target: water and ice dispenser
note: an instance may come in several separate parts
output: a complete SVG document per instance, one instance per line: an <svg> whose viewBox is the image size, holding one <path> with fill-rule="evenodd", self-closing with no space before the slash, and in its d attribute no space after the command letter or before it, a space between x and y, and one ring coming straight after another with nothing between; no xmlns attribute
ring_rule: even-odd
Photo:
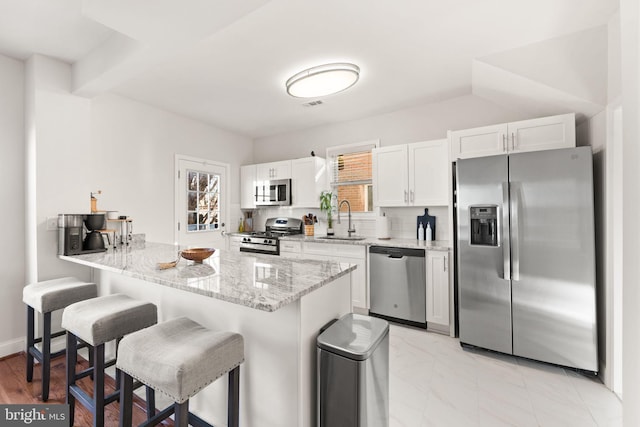
<svg viewBox="0 0 640 427"><path fill-rule="evenodd" d="M470 245L488 246L499 247L498 228L498 205L478 205L469 207L470 229Z"/></svg>

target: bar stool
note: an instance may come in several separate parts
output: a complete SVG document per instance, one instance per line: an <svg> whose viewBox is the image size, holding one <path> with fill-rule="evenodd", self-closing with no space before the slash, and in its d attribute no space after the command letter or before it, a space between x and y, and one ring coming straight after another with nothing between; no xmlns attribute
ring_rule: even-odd
<svg viewBox="0 0 640 427"><path fill-rule="evenodd" d="M26 376L28 383L33 381L34 359L42 364L42 401L48 401L50 378L50 368L51 360L66 353L64 349L51 353L51 339L64 335L64 330L51 334L51 313L64 308L71 304L88 299L97 297L97 287L95 283L88 283L74 277L65 277L29 284L23 288L23 301L27 307L27 334L26 353L27 357ZM43 328L41 337L35 339L35 310L43 315ZM42 350L38 349L35 344L42 342Z"/></svg>
<svg viewBox="0 0 640 427"><path fill-rule="evenodd" d="M128 334L150 326L157 323L157 309L154 304L136 300L121 294L114 294L72 304L65 308L62 319L62 327L67 330L67 396L66 403L70 405L70 421L74 421L74 409L76 399L93 413L93 427L104 427L104 406L119 398L119 381L116 377L116 391L105 397L104 382L104 369L115 364L115 359L105 363L105 343L119 339ZM93 366L76 374L77 350L76 342L78 338L90 346L89 352L93 354ZM77 385L75 381L90 375L94 378L93 399ZM147 407L147 416L155 412L155 408Z"/></svg>
<svg viewBox="0 0 640 427"><path fill-rule="evenodd" d="M244 343L242 335L230 332L212 331L185 317L167 321L129 335L121 341L116 366L121 374L120 427L130 427L132 423L132 387L134 378L146 385L170 397L175 403L162 411L142 425L155 426L175 412L174 425L180 427L191 425L197 427L212 427L206 422L189 411L189 398L224 374L228 373L228 427L237 427L239 423L239 366L244 360Z"/></svg>

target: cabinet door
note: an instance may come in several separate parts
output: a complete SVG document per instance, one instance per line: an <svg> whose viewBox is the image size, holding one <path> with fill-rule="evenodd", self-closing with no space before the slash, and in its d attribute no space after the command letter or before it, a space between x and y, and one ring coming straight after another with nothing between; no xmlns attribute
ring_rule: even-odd
<svg viewBox="0 0 640 427"><path fill-rule="evenodd" d="M502 154L507 152L507 142L506 138L507 132L507 124L494 125L450 132L451 156L451 162L458 159L479 157Z"/></svg>
<svg viewBox="0 0 640 427"><path fill-rule="evenodd" d="M399 145L372 149L372 177L374 197L374 205L383 207L398 206L407 206L409 202L407 145Z"/></svg>
<svg viewBox="0 0 640 427"><path fill-rule="evenodd" d="M280 243L280 256L287 258L293 258L298 259L303 258L302 251L302 242L289 241L285 240L280 240L279 245Z"/></svg>
<svg viewBox="0 0 640 427"><path fill-rule="evenodd" d="M427 265L426 271L427 277L426 284L427 288L426 297L426 305L427 309L426 311L427 323L433 323L445 326L449 326L449 276L448 253L441 251L427 251L427 255L426 259Z"/></svg>
<svg viewBox="0 0 640 427"><path fill-rule="evenodd" d="M312 243L306 242L303 245L304 258L318 260L328 260L356 264L357 268L351 273L351 285L352 311L357 308L368 310L369 306L367 275L366 246L341 244Z"/></svg>
<svg viewBox="0 0 640 427"><path fill-rule="evenodd" d="M272 163L263 163L261 164L257 164L256 167L256 180L259 182L267 181L273 178L271 176L272 174L273 169L272 167Z"/></svg>
<svg viewBox="0 0 640 427"><path fill-rule="evenodd" d="M240 205L241 209L254 209L256 200L256 165L247 165L240 168L241 196Z"/></svg>
<svg viewBox="0 0 640 427"><path fill-rule="evenodd" d="M514 152L522 152L575 147L575 114L568 114L555 116L509 123L508 127L509 151Z"/></svg>
<svg viewBox="0 0 640 427"><path fill-rule="evenodd" d="M448 166L449 160L448 139L441 139L439 140L429 141L411 144L408 144L409 174L409 198L410 204L423 206L448 205Z"/></svg>
<svg viewBox="0 0 640 427"><path fill-rule="evenodd" d="M286 179L291 178L291 161L284 161L256 164L257 170L256 174L258 181L266 181L278 179Z"/></svg>
<svg viewBox="0 0 640 427"><path fill-rule="evenodd" d="M281 161L272 163L273 173L272 179L287 179L291 178L291 161Z"/></svg>
<svg viewBox="0 0 640 427"><path fill-rule="evenodd" d="M239 252L240 248L240 242L242 241L242 237L234 236L229 236L228 241L229 246L229 250L232 251Z"/></svg>
<svg viewBox="0 0 640 427"><path fill-rule="evenodd" d="M319 197L322 190L327 188L326 179L326 167L324 159L317 157L310 157L293 160L291 162L292 194L292 207L319 208Z"/></svg>

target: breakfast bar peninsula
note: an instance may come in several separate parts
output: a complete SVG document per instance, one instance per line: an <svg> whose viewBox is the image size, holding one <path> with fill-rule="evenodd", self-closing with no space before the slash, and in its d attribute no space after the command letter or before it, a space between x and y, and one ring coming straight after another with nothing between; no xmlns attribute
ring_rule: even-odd
<svg viewBox="0 0 640 427"><path fill-rule="evenodd" d="M92 278L98 285L100 295L120 293L157 304L159 322L185 315L210 329L236 332L243 335L245 342L245 360L240 369L240 424L246 426L298 427L315 425L315 340L320 327L350 311L350 276L356 265L327 261L285 259L277 256L218 250L201 264L182 259L174 268L160 270L156 264L175 260L180 248L173 245L147 243L101 253L59 257L61 259L90 267ZM226 381L216 381L190 401L190 410L215 425L226 425Z"/></svg>

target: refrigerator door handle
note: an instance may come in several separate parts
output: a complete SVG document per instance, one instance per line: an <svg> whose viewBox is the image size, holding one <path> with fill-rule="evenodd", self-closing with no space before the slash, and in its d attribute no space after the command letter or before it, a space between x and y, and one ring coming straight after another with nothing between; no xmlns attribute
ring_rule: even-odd
<svg viewBox="0 0 640 427"><path fill-rule="evenodd" d="M510 209L511 213L511 236L513 245L512 252L512 280L516 281L520 280L519 273L519 196L518 187L515 183L511 183L510 189L511 207Z"/></svg>
<svg viewBox="0 0 640 427"><path fill-rule="evenodd" d="M501 224L498 228L498 232L502 236L498 236L498 240L501 241L503 256L503 280L511 280L510 244L509 235L509 184L506 182L502 182L502 194L503 198Z"/></svg>

